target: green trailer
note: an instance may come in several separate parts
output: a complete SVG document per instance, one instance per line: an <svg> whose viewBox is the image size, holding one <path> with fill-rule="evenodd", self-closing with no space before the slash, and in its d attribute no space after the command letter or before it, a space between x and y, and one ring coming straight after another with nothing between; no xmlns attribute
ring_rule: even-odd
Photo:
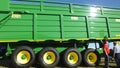
<svg viewBox="0 0 120 68"><path fill-rule="evenodd" d="M120 8L115 8L105 7L93 5L83 5L70 3L52 2L33 0L23 0L19 1L19 0L15 1L5 0L0 0L0 52L0 56L1 60L5 60L7 56L12 62L11 61L12 65L14 67L24 68L29 67L34 64L39 64L39 66L46 68L54 67L57 65L63 65L67 67L74 68L78 66L82 63L83 63L87 66L95 66L99 64L101 54L103 54L102 49L102 42L105 36L109 37L108 38L109 42L120 41ZM92 45L95 45L95 48L89 48L89 44L91 44L92 42Z"/></svg>

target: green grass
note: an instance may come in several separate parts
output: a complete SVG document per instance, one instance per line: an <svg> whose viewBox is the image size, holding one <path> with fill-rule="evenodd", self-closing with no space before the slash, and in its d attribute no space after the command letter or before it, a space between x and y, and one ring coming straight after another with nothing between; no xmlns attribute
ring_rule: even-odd
<svg viewBox="0 0 120 68"><path fill-rule="evenodd" d="M116 67L116 63L114 62L109 62L109 67L111 67L115 68ZM99 65L99 67L104 67L105 63L103 62L102 61Z"/></svg>

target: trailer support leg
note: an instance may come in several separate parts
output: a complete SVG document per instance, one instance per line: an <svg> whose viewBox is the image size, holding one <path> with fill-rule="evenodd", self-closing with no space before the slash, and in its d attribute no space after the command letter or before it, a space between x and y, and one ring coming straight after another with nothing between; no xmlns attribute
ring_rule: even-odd
<svg viewBox="0 0 120 68"><path fill-rule="evenodd" d="M8 55L12 54L12 48L11 50L10 45L11 44L7 43L7 49L6 56L10 56Z"/></svg>

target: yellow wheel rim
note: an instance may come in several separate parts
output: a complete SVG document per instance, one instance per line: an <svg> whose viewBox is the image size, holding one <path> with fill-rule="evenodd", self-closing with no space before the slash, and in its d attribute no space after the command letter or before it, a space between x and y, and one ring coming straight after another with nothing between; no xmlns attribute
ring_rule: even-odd
<svg viewBox="0 0 120 68"><path fill-rule="evenodd" d="M55 53L53 52L47 51L49 52L47 52L43 55L43 59L46 64L53 64L55 61L56 60Z"/></svg>
<svg viewBox="0 0 120 68"><path fill-rule="evenodd" d="M87 58L89 62L93 64L94 63L97 61L97 55L94 53L92 52L88 54Z"/></svg>
<svg viewBox="0 0 120 68"><path fill-rule="evenodd" d="M78 61L78 54L74 52L71 52L69 53L67 58L69 63L74 64L76 64Z"/></svg>
<svg viewBox="0 0 120 68"><path fill-rule="evenodd" d="M31 57L29 52L27 51L20 51L17 55L17 62L21 64L27 64L30 60Z"/></svg>

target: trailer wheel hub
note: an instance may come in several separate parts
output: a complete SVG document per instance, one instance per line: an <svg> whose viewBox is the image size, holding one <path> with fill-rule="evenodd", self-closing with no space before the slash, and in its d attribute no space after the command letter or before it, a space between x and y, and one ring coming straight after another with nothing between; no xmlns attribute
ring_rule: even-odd
<svg viewBox="0 0 120 68"><path fill-rule="evenodd" d="M17 58L17 62L21 64L27 64L30 60L31 57L29 52L27 51L22 51L18 53Z"/></svg>
<svg viewBox="0 0 120 68"><path fill-rule="evenodd" d="M23 59L23 60L27 58L27 56L26 55L22 55L21 59Z"/></svg>
<svg viewBox="0 0 120 68"><path fill-rule="evenodd" d="M69 63L74 64L76 64L78 61L78 55L74 52L70 52L68 55L68 59Z"/></svg>
<svg viewBox="0 0 120 68"><path fill-rule="evenodd" d="M92 52L93 53L89 53L87 57L87 58L90 63L95 63L97 60L97 55L96 54Z"/></svg>
<svg viewBox="0 0 120 68"><path fill-rule="evenodd" d="M43 56L44 62L47 64L53 64L55 62L56 58L54 53L49 51L50 52L46 52Z"/></svg>

